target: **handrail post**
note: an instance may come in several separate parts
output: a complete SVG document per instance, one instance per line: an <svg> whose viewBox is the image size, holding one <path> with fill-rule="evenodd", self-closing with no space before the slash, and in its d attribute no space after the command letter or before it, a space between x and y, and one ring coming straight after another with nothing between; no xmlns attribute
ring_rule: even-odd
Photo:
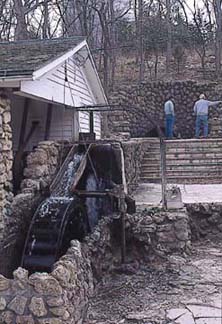
<svg viewBox="0 0 222 324"><path fill-rule="evenodd" d="M123 188L123 186L120 186L119 199L119 207L121 218L120 217L121 221L121 260L122 264L124 264L126 260L126 233L125 224L126 212L125 195Z"/></svg>
<svg viewBox="0 0 222 324"><path fill-rule="evenodd" d="M167 183L166 170L166 143L163 137L161 135L160 140L160 149L161 167L161 176L162 194L162 206L165 210L167 207L166 190Z"/></svg>

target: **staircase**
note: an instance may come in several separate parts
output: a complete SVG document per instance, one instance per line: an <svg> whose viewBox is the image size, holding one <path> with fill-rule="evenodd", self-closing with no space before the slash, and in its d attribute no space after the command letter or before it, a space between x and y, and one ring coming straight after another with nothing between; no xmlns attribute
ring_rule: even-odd
<svg viewBox="0 0 222 324"><path fill-rule="evenodd" d="M197 183L218 183L222 182L222 138L212 138L210 139L192 139L170 140L166 140L166 167L167 183ZM140 178L141 182L161 182L160 161L160 146L159 139L150 139L148 146L142 161Z"/></svg>

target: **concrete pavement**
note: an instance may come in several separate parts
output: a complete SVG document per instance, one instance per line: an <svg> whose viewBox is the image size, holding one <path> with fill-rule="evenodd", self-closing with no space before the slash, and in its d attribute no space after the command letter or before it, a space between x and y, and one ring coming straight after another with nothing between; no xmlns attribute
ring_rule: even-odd
<svg viewBox="0 0 222 324"><path fill-rule="evenodd" d="M191 184L187 185L175 185L180 187L182 195L182 199L184 203L203 203L222 202L222 184ZM138 206L145 205L158 206L161 202L161 185L153 183L141 183L137 189L134 193L134 197ZM172 187L174 185L169 185L168 188Z"/></svg>

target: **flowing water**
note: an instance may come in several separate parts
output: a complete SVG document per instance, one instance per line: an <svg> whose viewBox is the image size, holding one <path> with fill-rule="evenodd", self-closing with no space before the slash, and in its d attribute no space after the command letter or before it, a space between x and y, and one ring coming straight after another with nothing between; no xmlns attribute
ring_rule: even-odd
<svg viewBox="0 0 222 324"><path fill-rule="evenodd" d="M69 163L67 169L64 174L59 185L53 192L52 195L52 197L70 197L70 188L74 180L76 172L80 164L83 157L83 154L75 154L72 161Z"/></svg>
<svg viewBox="0 0 222 324"><path fill-rule="evenodd" d="M99 217L99 211L98 198L94 198L88 197L86 199L86 203L88 218L89 226L91 231L97 225ZM86 185L86 191L97 191L98 187L98 184L96 178L94 174L90 174L87 178Z"/></svg>

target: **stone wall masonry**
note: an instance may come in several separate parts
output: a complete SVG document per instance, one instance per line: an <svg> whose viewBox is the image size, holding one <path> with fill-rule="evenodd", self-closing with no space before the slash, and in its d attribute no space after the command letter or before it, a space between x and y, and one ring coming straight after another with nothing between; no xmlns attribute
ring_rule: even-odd
<svg viewBox="0 0 222 324"><path fill-rule="evenodd" d="M156 208L151 208L140 211L133 215L128 215L126 223L126 233L129 251L133 251L139 258L143 257L147 261L157 256L165 256L173 252L190 253L191 243L191 235L189 218L186 209L166 211Z"/></svg>
<svg viewBox="0 0 222 324"><path fill-rule="evenodd" d="M130 192L132 192L137 186L139 182L140 178L142 161L145 153L146 153L152 143L152 139L137 139L135 138L127 141L123 141L121 144L123 149L124 155L125 165L126 179L129 191Z"/></svg>
<svg viewBox="0 0 222 324"><path fill-rule="evenodd" d="M95 288L98 281L102 278L105 273L116 269L120 246L117 242L120 238L120 230L119 222L118 218L106 217L100 221L99 225L95 227L94 232L81 243L75 240L71 241L71 245L66 254L61 257L50 274L44 273L35 273L28 276L28 272L20 267L13 274L13 279L7 279L3 276L0 276L0 323L9 324L81 324L87 312L88 302L95 292ZM169 212L164 211L160 209L139 210L135 215L127 215L126 220L127 255L132 254L134 260L136 259L140 262L146 261L156 256L166 257L171 252L189 252L190 244L190 234L188 218L185 209Z"/></svg>
<svg viewBox="0 0 222 324"><path fill-rule="evenodd" d="M199 239L202 237L208 237L212 236L214 239L217 236L221 238L222 228L222 203L193 203L186 206L191 223L192 238L195 240Z"/></svg>
<svg viewBox="0 0 222 324"><path fill-rule="evenodd" d="M44 141L40 142L33 152L30 153L27 157L27 162L26 160L27 165L24 171L24 178L21 184L21 193L34 193L48 187L52 181L54 176L57 172L58 168L62 161L62 155L63 147L62 143L59 143L51 141Z"/></svg>
<svg viewBox="0 0 222 324"><path fill-rule="evenodd" d="M95 279L101 277L104 270L108 270L112 265L111 241L110 228L110 218L104 218L96 228L93 234L82 243L75 240L71 242L71 246L66 253L55 265L53 270L50 274L44 273L36 273L29 276L27 271L21 268L14 271L12 280L0 276L0 323L11 324L63 324L67 323L72 324L81 324L87 310L88 300L93 295Z"/></svg>
<svg viewBox="0 0 222 324"><path fill-rule="evenodd" d="M5 228L5 224L7 220L11 215L11 210L10 206L13 198L12 187L12 166L13 162L12 143L12 132L10 124L11 121L10 102L6 95L0 92L0 242L2 239Z"/></svg>
<svg viewBox="0 0 222 324"><path fill-rule="evenodd" d="M4 234L0 251L0 273L10 277L13 270L19 265L21 257L25 237L34 212L38 206L42 198L42 191L49 186L59 166L63 150L63 145L56 142L49 141L45 141L39 143L35 150L28 155L27 160L26 167L24 171L24 178L21 184L21 192L13 198L10 203L11 207L11 217L8 217L4 227Z"/></svg>
<svg viewBox="0 0 222 324"><path fill-rule="evenodd" d="M108 117L109 128L112 133L130 132L131 137L135 137L158 136L154 129L153 121L164 129L164 118L163 105L168 94L174 95L175 101L175 109L176 113L175 134L183 138L189 138L194 136L195 118L193 114L193 107L194 103L198 98L201 93L205 93L209 100L217 100L221 99L221 92L220 85L215 83L203 84L199 84L193 81L186 81L166 82L158 81L160 82L148 83L144 83L140 85L129 86L125 85L110 96L110 102L114 104L123 105L129 109L122 112L111 112ZM210 118L216 118L220 117L220 110L213 108L210 111Z"/></svg>

